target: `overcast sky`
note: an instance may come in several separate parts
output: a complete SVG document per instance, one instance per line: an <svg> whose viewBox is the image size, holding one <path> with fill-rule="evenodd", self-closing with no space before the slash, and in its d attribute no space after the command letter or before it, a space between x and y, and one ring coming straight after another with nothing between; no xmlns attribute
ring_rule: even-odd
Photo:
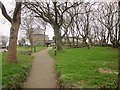
<svg viewBox="0 0 120 90"><path fill-rule="evenodd" d="M1 13L1 9L0 11L0 34L7 35L8 36L9 35L9 31L10 23L5 19ZM0 0L1 1L2 1L8 11L8 6L9 6L8 4L7 6L8 2L4 2L7 0L4 1Z"/></svg>
<svg viewBox="0 0 120 90"><path fill-rule="evenodd" d="M9 37L11 24L4 18L1 12L1 9L0 11L0 35L4 35ZM5 6L7 11L8 12L9 12L14 9L15 6L14 1L15 0L0 0ZM49 37L49 39L53 39L52 38L54 35L53 30L50 25L48 27L47 25L46 33ZM19 32L19 34L18 38L22 37L22 34L24 33Z"/></svg>

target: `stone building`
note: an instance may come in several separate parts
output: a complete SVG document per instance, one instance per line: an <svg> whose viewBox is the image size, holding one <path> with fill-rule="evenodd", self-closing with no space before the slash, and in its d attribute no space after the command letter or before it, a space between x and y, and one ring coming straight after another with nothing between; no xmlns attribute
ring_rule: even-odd
<svg viewBox="0 0 120 90"><path fill-rule="evenodd" d="M49 39L48 35L45 35L45 33L40 31L41 30L35 30L32 36L34 46L35 45L44 45L45 42L49 40Z"/></svg>

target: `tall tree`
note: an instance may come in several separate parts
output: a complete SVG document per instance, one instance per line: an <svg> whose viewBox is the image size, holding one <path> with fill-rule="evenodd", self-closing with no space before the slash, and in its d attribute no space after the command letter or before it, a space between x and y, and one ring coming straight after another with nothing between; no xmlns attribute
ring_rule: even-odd
<svg viewBox="0 0 120 90"><path fill-rule="evenodd" d="M34 31L35 27L32 26L35 25L34 18L33 16L32 18L31 14L29 18L28 16L23 19L21 25L21 29L24 30L25 34L26 34L26 38L29 40L31 48L31 51L33 51L33 34L35 30Z"/></svg>
<svg viewBox="0 0 120 90"><path fill-rule="evenodd" d="M17 63L17 57L16 56L17 52L16 47L17 49L17 40L19 28L21 21L21 6L22 2L18 2L15 0L16 4L13 14L13 17L10 17L7 12L5 7L1 1L0 3L0 7L2 11L3 16L11 23L10 34L9 42L8 53L8 62L11 63Z"/></svg>
<svg viewBox="0 0 120 90"><path fill-rule="evenodd" d="M73 7L79 6L78 5L82 2L77 3L79 2L70 3L66 2L58 3L60 2L48 2L50 3L43 2L39 2L36 0L34 1L36 2L25 2L24 5L29 9L33 11L36 15L36 17L42 18L44 21L50 23L54 30L55 39L57 48L58 51L62 50L62 42L61 33L60 29L64 22L63 23L64 19L64 15L66 11Z"/></svg>
<svg viewBox="0 0 120 90"><path fill-rule="evenodd" d="M93 3L87 2L83 4L82 7L77 10L77 12L81 12L82 13L76 16L76 21L75 21L77 33L78 35L76 36L81 36L83 40L82 44L84 45L82 46L87 46L88 50L89 48L89 44L87 44L92 42L90 42L91 38L91 27L94 26L90 23L93 23L92 17L93 17L91 13L93 13L93 5L96 3Z"/></svg>
<svg viewBox="0 0 120 90"><path fill-rule="evenodd" d="M117 29L118 25L118 21L117 10L117 3L115 2L111 2L107 3L105 2L101 2L103 3L99 3L97 10L98 10L97 20L105 27L107 31L106 40L103 40L107 42L106 43L107 45L110 41L113 45L113 47L117 48L118 46L118 36L117 38L118 34L117 36L118 32L118 27Z"/></svg>

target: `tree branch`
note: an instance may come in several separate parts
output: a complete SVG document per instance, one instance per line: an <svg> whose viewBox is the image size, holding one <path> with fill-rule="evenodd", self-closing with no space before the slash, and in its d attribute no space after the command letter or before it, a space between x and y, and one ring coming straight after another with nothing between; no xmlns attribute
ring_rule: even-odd
<svg viewBox="0 0 120 90"><path fill-rule="evenodd" d="M3 5L1 1L0 2L0 7L2 11L3 16L11 23L12 23L12 19L11 18L7 13L5 6Z"/></svg>
<svg viewBox="0 0 120 90"><path fill-rule="evenodd" d="M16 2L16 5L13 16L13 20L15 21L18 13L21 8L21 2Z"/></svg>

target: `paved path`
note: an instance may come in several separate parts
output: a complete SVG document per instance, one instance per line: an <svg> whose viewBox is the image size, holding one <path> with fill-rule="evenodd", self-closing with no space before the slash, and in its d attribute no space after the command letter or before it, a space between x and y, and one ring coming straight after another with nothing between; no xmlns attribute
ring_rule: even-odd
<svg viewBox="0 0 120 90"><path fill-rule="evenodd" d="M32 66L30 74L28 78L25 82L24 84L24 88L56 88L57 86L57 82L55 68L55 64L53 59L49 56L48 52L51 48L50 47L37 53L33 54L34 58L32 64Z"/></svg>

